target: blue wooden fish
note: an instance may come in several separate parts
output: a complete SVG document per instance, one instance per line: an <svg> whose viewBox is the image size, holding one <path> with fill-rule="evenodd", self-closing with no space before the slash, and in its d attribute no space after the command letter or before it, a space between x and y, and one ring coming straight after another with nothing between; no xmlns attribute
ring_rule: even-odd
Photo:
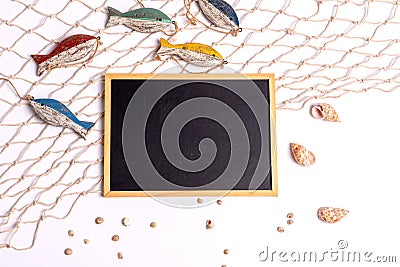
<svg viewBox="0 0 400 267"><path fill-rule="evenodd" d="M199 6L204 15L208 18L207 19L215 25L222 28L227 29L234 33L240 32L242 30L239 26L239 21L236 13L234 9L226 2L222 0L198 0Z"/></svg>
<svg viewBox="0 0 400 267"><path fill-rule="evenodd" d="M105 27L108 27L122 24L136 31L146 33L151 33L164 30L166 28L173 23L177 27L175 22L171 20L168 16L159 10L152 8L142 8L130 11L123 13L111 7L108 7L109 17ZM177 28L174 29L177 30Z"/></svg>
<svg viewBox="0 0 400 267"><path fill-rule="evenodd" d="M33 109L40 118L47 123L56 126L66 127L71 129L78 133L85 139L87 134L89 130L93 127L94 123L90 122L82 121L78 120L76 117L65 105L58 101L53 99L33 99L33 97L28 98Z"/></svg>
<svg viewBox="0 0 400 267"><path fill-rule="evenodd" d="M94 123L90 122L82 121L78 120L76 117L65 105L58 101L53 99L34 99L34 97L27 95L23 97L18 93L18 91L11 81L5 78L0 77L0 80L8 82L11 86L18 97L22 100L28 101L38 116L40 118L47 123L56 126L66 127L73 130L79 134L85 139L87 134L89 130L93 127Z"/></svg>

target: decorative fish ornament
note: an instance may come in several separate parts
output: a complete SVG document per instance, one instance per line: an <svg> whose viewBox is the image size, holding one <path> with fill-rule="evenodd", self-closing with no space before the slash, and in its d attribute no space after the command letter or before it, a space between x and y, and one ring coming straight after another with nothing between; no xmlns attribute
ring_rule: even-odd
<svg viewBox="0 0 400 267"><path fill-rule="evenodd" d="M93 127L94 123L91 122L81 121L63 104L57 100L48 98L44 99L35 99L32 96L28 95L24 97L21 97L13 84L8 80L4 78L0 78L2 80L9 82L20 99L28 101L37 115L41 119L45 122L51 125L64 127L69 128L73 130L79 134L85 139L87 134L89 130Z"/></svg>
<svg viewBox="0 0 400 267"><path fill-rule="evenodd" d="M236 13L234 9L226 2L222 0L197 0L200 8L202 12L209 21L213 24L221 28L228 30L235 35L243 30L239 26L239 21ZM194 16L190 12L190 2L193 0L184 0L187 11L187 16L191 22L195 24L194 20ZM188 1L189 4L186 4L186 1ZM191 15L192 19L188 15Z"/></svg>
<svg viewBox="0 0 400 267"><path fill-rule="evenodd" d="M218 51L207 45L196 43L190 43L173 45L163 38L160 38L160 47L157 52L157 56L163 56L167 55L180 57L183 60L187 62L198 66L205 67L212 67L221 66L227 63Z"/></svg>
<svg viewBox="0 0 400 267"><path fill-rule="evenodd" d="M65 105L58 101L53 99L33 99L33 97L30 101L31 106L38 116L40 118L44 121L51 125L64 127L69 128L73 130L79 134L85 139L87 134L89 130L93 127L94 123L90 122L82 121L78 120L77 118Z"/></svg>
<svg viewBox="0 0 400 267"><path fill-rule="evenodd" d="M311 108L311 114L314 118L319 119L320 119L331 122L340 122L339 116L338 115L334 108L330 105L326 103L323 103L319 104L314 104Z"/></svg>
<svg viewBox="0 0 400 267"><path fill-rule="evenodd" d="M324 207L322 207L318 209L317 215L320 220L324 222L332 224L338 222L346 216L349 212L348 210L340 208Z"/></svg>
<svg viewBox="0 0 400 267"><path fill-rule="evenodd" d="M211 22L217 26L226 29L233 31L240 31L239 25L239 21L235 11L228 3L222 0L198 0L199 6L203 13L207 18Z"/></svg>
<svg viewBox="0 0 400 267"><path fill-rule="evenodd" d="M161 11L156 9L150 8L142 8L130 11L123 13L111 7L108 7L109 17L105 27L108 27L118 25L124 25L136 31L144 33L151 33L161 31L165 29L172 24L176 25L175 26L175 33L177 30L177 26L176 22L171 20L168 16Z"/></svg>
<svg viewBox="0 0 400 267"><path fill-rule="evenodd" d="M98 46L102 44L99 37L89 36L91 35L77 34L79 35L74 35L67 38L60 43L58 45L50 54L46 55L32 55L32 57L38 65L37 75L39 76L43 74L45 70L50 70L54 68L65 67L73 65L69 63L81 63L89 60L93 57L97 50ZM84 60L81 62L76 62L80 60Z"/></svg>
<svg viewBox="0 0 400 267"><path fill-rule="evenodd" d="M305 148L304 146L295 143L291 143L290 145L293 156L296 162L300 165L308 167L309 166L313 165L315 162L315 157L313 153Z"/></svg>

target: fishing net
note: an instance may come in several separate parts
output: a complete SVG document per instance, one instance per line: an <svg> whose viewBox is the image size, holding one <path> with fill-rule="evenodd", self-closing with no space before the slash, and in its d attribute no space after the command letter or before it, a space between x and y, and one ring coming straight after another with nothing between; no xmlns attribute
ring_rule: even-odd
<svg viewBox="0 0 400 267"><path fill-rule="evenodd" d="M176 61L165 59L155 61L155 51L158 47L160 36L173 43L198 42L211 45L225 57L230 68L243 73L276 73L277 110L287 109L298 110L307 107L307 103L327 98L337 98L351 92L359 93L374 90L389 92L399 87L400 49L398 34L400 30L399 1L301 0L236 0L228 1L237 12L243 31L235 36L214 31L200 23L192 25L187 18L183 0L161 1L143 1L144 6L160 9L179 24L179 32L171 38L162 33L146 34L131 31L123 25L104 29L107 16L106 7L111 6L122 11L139 8L140 3L130 1L94 0L2 0L0 6L0 76L10 79L22 95L29 94L39 98L54 98L66 104L80 119L97 122L85 140L70 130L47 125L37 118L26 102L17 98L8 84L0 82L0 248L29 249L34 245L41 223L48 218L66 218L77 202L88 194L101 194L103 154L103 112L104 74L108 72L133 73L158 73L177 66ZM100 36L103 43L92 60L84 64L46 72L40 77L36 76L36 66L30 54L48 54L60 40L77 33ZM199 10L197 3L193 2L190 7L191 13L206 25L210 25Z"/></svg>

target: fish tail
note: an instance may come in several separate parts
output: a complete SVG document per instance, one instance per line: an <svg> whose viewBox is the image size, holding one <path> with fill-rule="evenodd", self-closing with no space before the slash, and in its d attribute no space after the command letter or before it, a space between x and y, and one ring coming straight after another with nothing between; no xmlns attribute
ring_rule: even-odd
<svg viewBox="0 0 400 267"><path fill-rule="evenodd" d="M94 126L94 123L93 122L81 121L80 122L81 126L86 130L88 131L89 130Z"/></svg>
<svg viewBox="0 0 400 267"><path fill-rule="evenodd" d="M40 64L45 61L49 59L51 57L48 55L31 55L31 56L37 64Z"/></svg>
<svg viewBox="0 0 400 267"><path fill-rule="evenodd" d="M90 122L82 121L80 121L80 126L83 128L78 129L74 128L75 131L78 132L86 141L86 135L87 135L89 130L94 126L94 123Z"/></svg>
<svg viewBox="0 0 400 267"><path fill-rule="evenodd" d="M160 47L158 51L157 50L157 55L160 56L167 55L171 55L176 54L176 46L170 43L166 40L164 38L160 38Z"/></svg>
<svg viewBox="0 0 400 267"><path fill-rule="evenodd" d="M46 69L48 65L49 64L41 64L50 58L52 56L46 55L31 55L35 62L38 64L37 75L40 76L43 74Z"/></svg>
<svg viewBox="0 0 400 267"><path fill-rule="evenodd" d="M167 39L161 38L160 39L160 43L161 47L165 47L174 48L174 45L173 45L166 40Z"/></svg>
<svg viewBox="0 0 400 267"><path fill-rule="evenodd" d="M108 11L110 16L121 16L123 13L119 11L118 10L111 7L108 7Z"/></svg>
<svg viewBox="0 0 400 267"><path fill-rule="evenodd" d="M108 7L109 16L106 25L106 27L118 25L119 23L118 19L117 19L113 17L118 17L123 15L123 13L111 7Z"/></svg>

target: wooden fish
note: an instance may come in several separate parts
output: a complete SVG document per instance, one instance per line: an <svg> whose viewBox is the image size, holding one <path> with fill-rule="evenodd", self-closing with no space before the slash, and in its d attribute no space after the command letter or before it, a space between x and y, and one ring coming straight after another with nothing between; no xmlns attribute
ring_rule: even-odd
<svg viewBox="0 0 400 267"><path fill-rule="evenodd" d="M307 166L306 167L313 165L315 162L315 157L313 153L305 148L304 146L295 143L291 143L290 145L293 156L297 163L303 166Z"/></svg>
<svg viewBox="0 0 400 267"><path fill-rule="evenodd" d="M190 43L173 45L163 38L160 38L160 47L157 52L157 56L161 56L168 55L173 56L175 55L187 62L199 66L206 67L210 67L221 66L227 63L218 51L207 45L196 43Z"/></svg>
<svg viewBox="0 0 400 267"><path fill-rule="evenodd" d="M314 118L332 122L339 122L340 120L338 115L334 108L330 105L326 103L322 103L318 104L314 104L311 108L311 114Z"/></svg>
<svg viewBox="0 0 400 267"><path fill-rule="evenodd" d="M53 99L35 99L31 98L29 102L39 118L51 125L64 127L69 128L73 130L85 138L89 130L93 127L94 123L90 122L82 121L78 120L76 117L65 105L58 101Z"/></svg>
<svg viewBox="0 0 400 267"><path fill-rule="evenodd" d="M230 31L235 32L241 31L241 28L239 28L239 21L236 13L234 9L226 2L222 0L198 0L198 3L201 10L210 22L219 27L230 30Z"/></svg>
<svg viewBox="0 0 400 267"><path fill-rule="evenodd" d="M93 127L94 123L91 122L81 121L63 104L56 100L47 98L43 99L35 99L32 96L28 95L24 97L21 97L12 82L4 78L0 78L0 79L9 83L12 87L17 95L21 100L25 100L29 102L35 112L42 120L51 125L65 127L69 128L73 130L85 138L89 130Z"/></svg>
<svg viewBox="0 0 400 267"><path fill-rule="evenodd" d="M168 27L168 26L172 24L177 24L168 17L168 16L159 10L151 8L142 8L123 13L111 7L108 7L109 17L105 27L108 27L118 25L124 25L136 31L144 33L151 33L161 31Z"/></svg>
<svg viewBox="0 0 400 267"><path fill-rule="evenodd" d="M324 222L332 224L335 223L339 222L342 219L349 213L349 211L345 209L328 207L322 207L318 209L317 215L320 220Z"/></svg>
<svg viewBox="0 0 400 267"><path fill-rule="evenodd" d="M93 57L97 50L98 46L102 44L99 37L89 36L91 35L77 34L69 37L62 41L50 54L46 55L32 55L32 57L38 65L37 75L39 76L42 75L45 70L49 70L55 68L61 67L65 67L71 65L70 63L80 63L76 61L83 59L82 62L90 60Z"/></svg>

